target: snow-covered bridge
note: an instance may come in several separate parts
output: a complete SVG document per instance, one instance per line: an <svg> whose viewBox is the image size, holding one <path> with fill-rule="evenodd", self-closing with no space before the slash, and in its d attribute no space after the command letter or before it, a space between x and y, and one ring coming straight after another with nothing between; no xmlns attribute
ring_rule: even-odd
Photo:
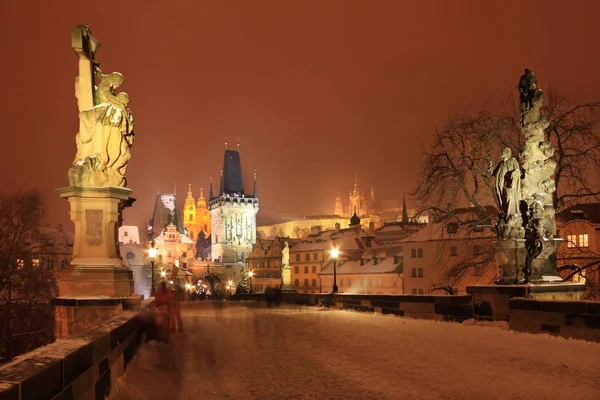
<svg viewBox="0 0 600 400"><path fill-rule="evenodd" d="M183 313L184 332L173 334L171 345L165 346L152 342L141 347L123 376L119 378L109 397L113 400L144 399L392 399L596 399L600 398L600 343L564 339L546 335L523 334L509 331L504 323L448 323L310 307L285 306L269 309L258 303L217 303L207 302L187 303Z"/></svg>

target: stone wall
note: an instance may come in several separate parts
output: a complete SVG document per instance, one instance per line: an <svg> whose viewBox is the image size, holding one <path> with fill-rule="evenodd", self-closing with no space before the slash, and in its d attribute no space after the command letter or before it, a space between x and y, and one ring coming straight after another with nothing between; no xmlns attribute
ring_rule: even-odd
<svg viewBox="0 0 600 400"><path fill-rule="evenodd" d="M471 296L466 295L458 296L434 296L412 295L373 295L351 294L309 294L289 293L283 292L282 301L289 303L307 305L316 305L367 312L395 315L421 319L430 319L444 321L455 321L459 322L473 317L473 305Z"/></svg>
<svg viewBox="0 0 600 400"><path fill-rule="evenodd" d="M536 300L519 298L509 300L509 325L511 330L532 333L546 333L568 338L581 339L591 341L600 341L600 302L582 301Z"/></svg>
<svg viewBox="0 0 600 400"><path fill-rule="evenodd" d="M0 367L0 400L53 399L104 399L117 379L124 371L142 342L142 330L134 313L127 312L93 328L22 355Z"/></svg>

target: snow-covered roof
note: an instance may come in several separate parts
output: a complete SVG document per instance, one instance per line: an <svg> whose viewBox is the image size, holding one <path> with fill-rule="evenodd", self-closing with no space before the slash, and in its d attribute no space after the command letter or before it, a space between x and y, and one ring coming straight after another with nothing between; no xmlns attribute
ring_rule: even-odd
<svg viewBox="0 0 600 400"><path fill-rule="evenodd" d="M402 257L393 257L388 257L382 260L378 260L376 265L373 259L369 259L368 261L364 261L362 266L360 260L346 260L348 261L339 260L336 265L336 272L338 275L349 274L367 274L371 273L375 274L390 273L401 273L403 268ZM333 274L333 262L329 261L324 268L318 275L328 275Z"/></svg>

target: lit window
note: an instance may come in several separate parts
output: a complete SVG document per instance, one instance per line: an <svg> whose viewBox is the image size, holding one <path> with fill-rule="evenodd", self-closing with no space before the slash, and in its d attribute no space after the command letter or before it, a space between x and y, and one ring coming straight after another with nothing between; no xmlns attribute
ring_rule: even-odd
<svg viewBox="0 0 600 400"><path fill-rule="evenodd" d="M585 270L582 270L579 272L580 273L573 276L573 282L584 282L586 281L585 276Z"/></svg>
<svg viewBox="0 0 600 400"><path fill-rule="evenodd" d="M40 265L40 259L34 258L36 259L32 259L32 266L35 267L39 267Z"/></svg>
<svg viewBox="0 0 600 400"><path fill-rule="evenodd" d="M579 247L589 247L588 234L580 234L578 237L578 243Z"/></svg>
<svg viewBox="0 0 600 400"><path fill-rule="evenodd" d="M577 235L567 235L567 247L570 248L576 247L576 245Z"/></svg>

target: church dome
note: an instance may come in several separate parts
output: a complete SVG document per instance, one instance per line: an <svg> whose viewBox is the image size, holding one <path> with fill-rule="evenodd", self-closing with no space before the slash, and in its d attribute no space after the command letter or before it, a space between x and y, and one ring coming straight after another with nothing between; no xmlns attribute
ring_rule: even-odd
<svg viewBox="0 0 600 400"><path fill-rule="evenodd" d="M353 216L350 219L350 224L351 226L356 225L360 225L361 219L357 216L356 211L355 211Z"/></svg>

